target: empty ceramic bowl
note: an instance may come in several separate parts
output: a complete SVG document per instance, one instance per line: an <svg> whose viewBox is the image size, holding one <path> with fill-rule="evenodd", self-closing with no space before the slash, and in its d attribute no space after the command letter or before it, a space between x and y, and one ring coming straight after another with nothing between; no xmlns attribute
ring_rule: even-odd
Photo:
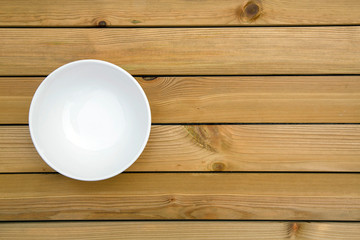
<svg viewBox="0 0 360 240"><path fill-rule="evenodd" d="M121 68L108 62L97 60L80 60L65 65L57 69L45 78L38 88L32 100L29 115L29 126L32 140L39 154L48 165L58 172L68 177L80 180L94 181L109 178L122 172L130 166L140 155L148 141L151 125L151 114L147 97L139 84L131 75Z"/></svg>

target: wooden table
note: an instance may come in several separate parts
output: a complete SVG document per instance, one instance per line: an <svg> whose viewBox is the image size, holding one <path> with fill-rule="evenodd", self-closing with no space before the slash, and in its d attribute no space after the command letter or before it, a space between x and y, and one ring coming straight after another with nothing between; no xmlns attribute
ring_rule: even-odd
<svg viewBox="0 0 360 240"><path fill-rule="evenodd" d="M44 0L12 1L0 0L0 221L0 239L273 239L360 239L360 1L356 0L193 0L93 0ZM35 90L45 76L58 67L71 61L88 58L105 60L121 66L135 76L144 89L150 101L153 117L153 124L150 140L140 159L124 173L108 180L97 182L83 182L70 179L56 173L41 160L31 142L27 125L29 105Z"/></svg>

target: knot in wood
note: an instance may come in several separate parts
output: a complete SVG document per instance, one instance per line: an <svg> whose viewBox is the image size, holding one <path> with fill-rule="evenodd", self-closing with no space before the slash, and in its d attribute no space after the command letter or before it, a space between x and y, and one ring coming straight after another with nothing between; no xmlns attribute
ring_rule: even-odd
<svg viewBox="0 0 360 240"><path fill-rule="evenodd" d="M212 164L212 167L213 171L223 171L225 168L225 164L220 162L216 162Z"/></svg>
<svg viewBox="0 0 360 240"><path fill-rule="evenodd" d="M101 27L106 27L107 25L106 21L102 20L103 21L99 21L98 26Z"/></svg>
<svg viewBox="0 0 360 240"><path fill-rule="evenodd" d="M150 76L146 76L148 77L143 77L142 76L143 80L148 81L154 80L158 77Z"/></svg>
<svg viewBox="0 0 360 240"><path fill-rule="evenodd" d="M293 239L297 238L298 233L300 228L300 225L298 223L294 222L295 223L289 223L289 239Z"/></svg>
<svg viewBox="0 0 360 240"><path fill-rule="evenodd" d="M250 1L246 3L237 10L237 13L240 19L244 21L250 22L255 20L260 16L261 12L261 4L259 1L255 0L254 1Z"/></svg>
<svg viewBox="0 0 360 240"><path fill-rule="evenodd" d="M249 19L251 19L258 15L259 13L260 8L257 4L253 2L249 2L246 6L245 4L245 11L244 11L246 15Z"/></svg>

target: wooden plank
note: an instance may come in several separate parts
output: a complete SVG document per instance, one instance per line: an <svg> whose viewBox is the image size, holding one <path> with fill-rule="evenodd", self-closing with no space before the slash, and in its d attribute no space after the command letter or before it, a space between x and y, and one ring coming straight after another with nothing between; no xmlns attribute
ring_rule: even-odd
<svg viewBox="0 0 360 240"><path fill-rule="evenodd" d="M82 220L89 219L93 220L108 219L221 219L304 220L360 220L360 174L288 174L220 173L216 174L202 173L131 173L127 173L104 181L94 182L84 182L70 179L58 174L6 174L0 175L0 220L4 221L13 220Z"/></svg>
<svg viewBox="0 0 360 240"><path fill-rule="evenodd" d="M338 24L360 24L360 3L356 0L319 0L315 1L307 0L298 1L294 0L253 0L222 0L221 2L214 0L191 1L183 0L153 0L131 1L97 0L89 2L84 0L57 0L49 2L45 0L11 1L1 0L0 26L128 26L230 26L253 25L295 25Z"/></svg>
<svg viewBox="0 0 360 240"><path fill-rule="evenodd" d="M134 171L306 171L360 172L360 125L192 125L184 126L179 125L175 126L153 126L150 138L147 147L141 156L127 171ZM49 172L54 171L43 162L37 153L31 141L27 126L1 126L0 131L0 172Z"/></svg>
<svg viewBox="0 0 360 240"><path fill-rule="evenodd" d="M31 101L34 94L37 88L41 82L44 78L0 78L0 124L17 124L28 123L28 115Z"/></svg>
<svg viewBox="0 0 360 240"><path fill-rule="evenodd" d="M50 235L53 240L60 239L123 239L130 240L147 239L151 240L164 239L171 239L216 240L220 239L225 240L256 240L260 239L269 240L286 240L290 239L299 240L317 240L321 239L344 240L354 240L359 238L360 234L360 223L320 222L244 222L215 221L207 222L200 221L182 222L165 222L161 221L153 222L104 222L53 222L19 223L6 223L0 224L0 238L7 239L21 239L48 240Z"/></svg>
<svg viewBox="0 0 360 240"><path fill-rule="evenodd" d="M145 80L140 77L136 78L147 94L152 109L152 122L157 123L181 123L222 122L226 123L241 122L280 122L285 123L294 122L303 123L309 122L314 123L318 122L327 123L360 123L360 76L272 76L250 77L220 77L159 77L153 80ZM0 123L7 124L28 124L28 111L33 94L40 83L45 78L27 77L1 77L0 82Z"/></svg>
<svg viewBox="0 0 360 240"><path fill-rule="evenodd" d="M49 28L45 29L7 28L0 29L0 75L10 76L29 75L46 75L61 65L75 60L92 58L105 60L121 66L132 74L143 75L246 75L273 74L360 74L360 27L355 26L347 27L316 27L242 28L154 28L68 29L64 28L60 29Z"/></svg>

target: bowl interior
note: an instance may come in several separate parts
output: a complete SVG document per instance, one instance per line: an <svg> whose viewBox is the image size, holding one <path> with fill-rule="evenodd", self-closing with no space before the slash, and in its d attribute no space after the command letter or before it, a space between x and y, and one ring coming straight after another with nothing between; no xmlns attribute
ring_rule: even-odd
<svg viewBox="0 0 360 240"><path fill-rule="evenodd" d="M55 170L69 177L82 180L98 180L111 177L125 170L138 158L146 144L149 135L151 123L150 110L146 96L140 86L132 76L117 66L106 62L95 60L82 60L65 65L56 70L45 79L35 94L30 108L29 121L30 132L35 146L43 159Z"/></svg>

